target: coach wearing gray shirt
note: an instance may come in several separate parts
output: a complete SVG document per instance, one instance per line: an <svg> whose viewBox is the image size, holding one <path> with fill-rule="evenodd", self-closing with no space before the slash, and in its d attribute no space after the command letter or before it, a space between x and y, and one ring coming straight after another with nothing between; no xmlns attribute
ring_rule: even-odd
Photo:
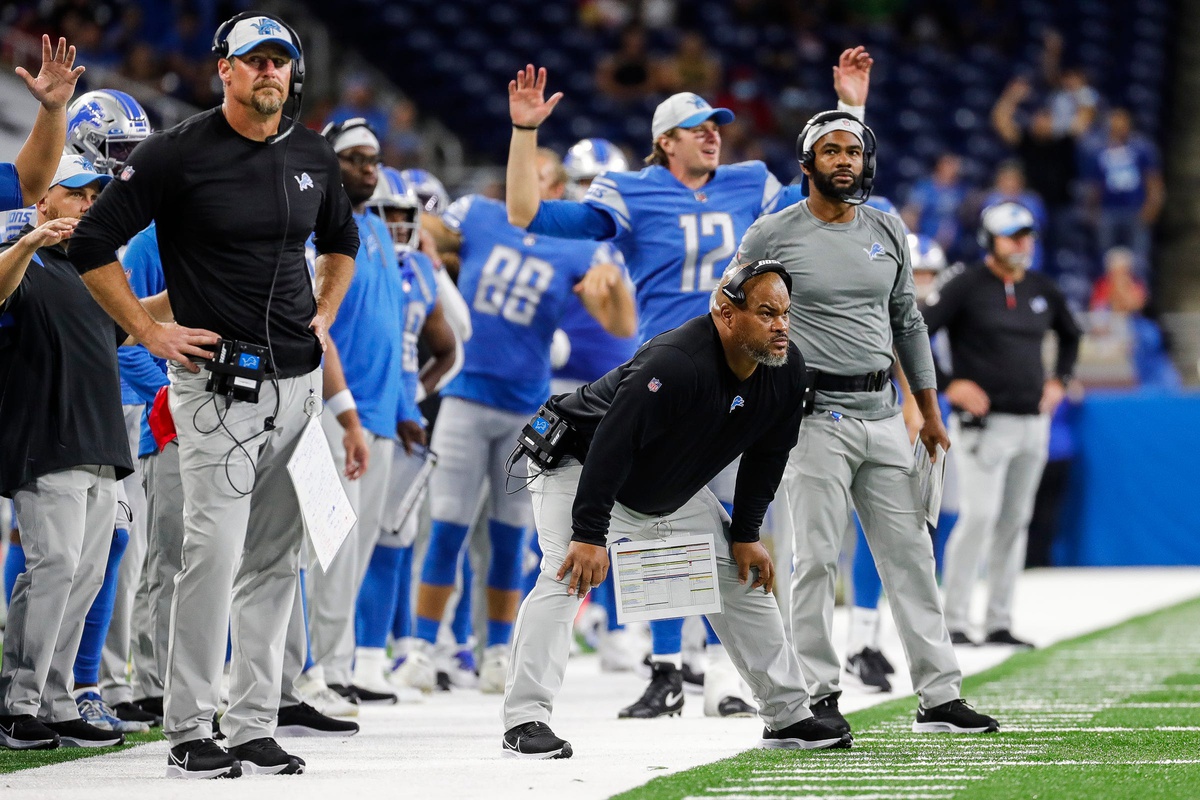
<svg viewBox="0 0 1200 800"><path fill-rule="evenodd" d="M895 349L924 418L921 440L930 451L950 445L936 402L934 369L926 327L916 306L908 246L899 218L866 206L875 171L875 136L851 112L831 111L815 115L803 129L796 148L811 191L807 200L756 221L745 234L736 257L738 264L769 257L781 261L793 278L790 336L805 355L815 392L812 415L802 428L783 480L796 530L792 601L792 639L809 686L814 716L849 732L849 726L838 710L840 662L831 640L837 558L852 508L857 510L881 576L909 662L913 684L921 700L913 732L997 732L998 722L971 709L960 697L961 673L949 638L936 586L932 542L926 531L913 454L889 373Z"/></svg>

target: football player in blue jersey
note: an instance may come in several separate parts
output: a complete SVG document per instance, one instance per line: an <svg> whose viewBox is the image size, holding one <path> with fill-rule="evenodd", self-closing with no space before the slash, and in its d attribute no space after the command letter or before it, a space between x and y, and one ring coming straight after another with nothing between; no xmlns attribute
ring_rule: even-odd
<svg viewBox="0 0 1200 800"><path fill-rule="evenodd" d="M625 254L628 269L635 283L641 342L709 311L709 300L746 229L759 217L798 202L803 197L801 185L782 186L761 161L720 166L721 142L719 126L734 120L730 110L713 107L692 92L673 95L657 107L651 125L652 150L641 172L604 174L593 181L583 202L541 200L536 193L534 162L538 127L552 112L563 94L545 99L546 71L529 65L509 85L510 114L513 127L507 171L507 206L511 223L548 235L611 241ZM640 699L620 712L621 717L647 718L680 712L683 703L682 622L660 621L651 624L654 640L651 684ZM738 696L736 673L709 627L710 665L705 682L705 711L713 715L751 715L754 709ZM843 51L833 72L840 108L861 115L869 87L870 55L860 47ZM710 486L724 503L732 500L736 461Z"/></svg>
<svg viewBox="0 0 1200 800"><path fill-rule="evenodd" d="M395 521L391 516L430 453L425 447L425 422L415 404L442 388L462 368L463 346L446 318L441 297L444 292L438 273L445 273L418 249L423 205L412 186L397 169L383 167L376 191L367 202L367 209L382 218L389 231L405 289L403 375L404 392L411 402L398 430L404 447L395 452L386 513L357 601L355 683L378 680L385 671L401 699L407 699L415 689L430 691L436 682L436 669L426 653L417 648L410 653L412 556L418 521L414 503L405 519ZM393 650L398 662L393 670L386 660L387 640L397 617L403 622ZM419 361L418 341L423 341L431 356L423 366ZM359 677L367 669L373 674Z"/></svg>
<svg viewBox="0 0 1200 800"><path fill-rule="evenodd" d="M400 175L413 189L420 201L422 211L435 216L439 216L447 210L450 204L450 197L442 181L427 170L416 168L402 170Z"/></svg>
<svg viewBox="0 0 1200 800"><path fill-rule="evenodd" d="M416 635L423 650L432 648L448 600L452 593L466 535L475 515L485 482L489 485L491 559L487 581L488 618L487 644L480 670L480 690L492 693L503 692L512 624L520 601L521 565L532 508L526 491L507 495L508 459L519 431L550 393L550 344L572 291L609 331L627 331L632 323L619 312L632 307L622 273L610 245L580 247L578 243L529 233L509 224L503 204L472 194L455 202L431 227L442 251L457 251L460 257L459 287L469 302L474 335L466 347L463 371L445 388L432 446L439 458L430 487L433 523L418 596ZM560 159L551 150L536 153L533 161L541 195L561 198L566 182ZM511 483L517 486L525 482L523 466L518 464Z"/></svg>
<svg viewBox="0 0 1200 800"><path fill-rule="evenodd" d="M572 299L555 336L566 342L567 356L563 364L556 364L552 376L552 395L566 393L597 379L629 359L637 349L636 329L624 337L615 336L607 331L589 314L579 301ZM627 671L637 668L646 653L637 636L618 623L612 575L611 571L603 583L595 587L591 593L591 600L604 608L604 627L596 642L602 671ZM565 196L571 200L583 200L593 180L603 173L628 172L628 161L620 149L606 139L590 138L577 142L566 153L562 162L568 178Z"/></svg>

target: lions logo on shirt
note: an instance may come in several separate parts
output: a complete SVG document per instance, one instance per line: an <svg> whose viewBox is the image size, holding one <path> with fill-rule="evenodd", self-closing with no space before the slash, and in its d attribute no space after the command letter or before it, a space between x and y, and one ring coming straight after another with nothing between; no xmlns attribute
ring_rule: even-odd
<svg viewBox="0 0 1200 800"><path fill-rule="evenodd" d="M731 414L735 409L740 408L745 406L745 403L742 397L739 395L733 399L729 411Z"/></svg>
<svg viewBox="0 0 1200 800"><path fill-rule="evenodd" d="M876 260L879 257L885 255L885 250L882 244L878 242L873 242L870 248L862 248L868 255L868 259L872 261Z"/></svg>
<svg viewBox="0 0 1200 800"><path fill-rule="evenodd" d="M1030 309L1036 314L1042 314L1048 310L1048 303L1044 297L1039 295L1030 300Z"/></svg>
<svg viewBox="0 0 1200 800"><path fill-rule="evenodd" d="M297 181L301 192L314 187L314 183L306 171L305 172L300 175L294 177Z"/></svg>

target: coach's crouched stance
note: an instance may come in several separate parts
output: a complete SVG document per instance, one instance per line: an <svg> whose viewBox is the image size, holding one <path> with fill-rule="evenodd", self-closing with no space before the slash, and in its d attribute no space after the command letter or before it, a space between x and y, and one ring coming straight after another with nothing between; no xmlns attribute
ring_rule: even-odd
<svg viewBox="0 0 1200 800"><path fill-rule="evenodd" d="M548 407L577 431L562 463L536 477L530 486L542 557L540 578L519 611L503 707L505 753L525 758L568 758L574 751L548 727L554 698L561 686L569 652L572 621L586 592L605 578L608 568L607 544L622 540L655 540L696 533L714 535L723 613L708 617L740 673L752 688L766 726L761 744L766 748L849 748L852 739L813 719L798 662L787 640L771 589L775 578L773 562L758 540L761 521L780 481L802 419L806 369L800 352L787 340L790 278L777 261L761 260L731 270L714 296L711 315L696 318L647 342L632 359L595 382L549 401ZM732 521L705 484L742 453Z"/></svg>

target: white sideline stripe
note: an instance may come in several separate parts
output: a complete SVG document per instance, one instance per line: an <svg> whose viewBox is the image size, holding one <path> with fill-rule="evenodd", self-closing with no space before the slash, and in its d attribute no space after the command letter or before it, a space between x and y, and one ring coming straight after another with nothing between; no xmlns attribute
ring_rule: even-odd
<svg viewBox="0 0 1200 800"><path fill-rule="evenodd" d="M772 783L787 782L795 783L798 778L810 782L842 782L861 779L877 781L927 781L931 780L960 781L983 780L986 776L968 775L925 774L918 775L890 776L882 772L872 772L856 778L831 776L827 777L813 776L804 776L752 777L747 780L754 782Z"/></svg>
<svg viewBox="0 0 1200 800"><path fill-rule="evenodd" d="M787 790L810 790L825 791L830 790L857 791L898 791L902 792L913 791L958 791L967 788L963 783L945 784L934 784L926 786L914 787L883 785L859 784L844 779L838 782L846 785L829 787L813 786L811 781L794 782L780 786L760 787L735 785L721 788L715 787L708 790L712 792L720 794L739 791L752 792L761 792Z"/></svg>
<svg viewBox="0 0 1200 800"><path fill-rule="evenodd" d="M731 795L720 795L725 800L940 800L953 797L953 793L898 793L848 794L843 795L817 794L798 795L792 794L768 795L753 794ZM689 796L684 800L711 800L712 795L702 795L700 796Z"/></svg>
<svg viewBox="0 0 1200 800"><path fill-rule="evenodd" d="M1007 729L1012 732L1031 733L1052 732L1099 732L1103 733L1114 732L1142 732L1151 731L1174 732L1193 732L1200 731L1200 726L1164 726L1142 727L1073 727L1051 728L1030 728L1018 726L1012 726Z"/></svg>

